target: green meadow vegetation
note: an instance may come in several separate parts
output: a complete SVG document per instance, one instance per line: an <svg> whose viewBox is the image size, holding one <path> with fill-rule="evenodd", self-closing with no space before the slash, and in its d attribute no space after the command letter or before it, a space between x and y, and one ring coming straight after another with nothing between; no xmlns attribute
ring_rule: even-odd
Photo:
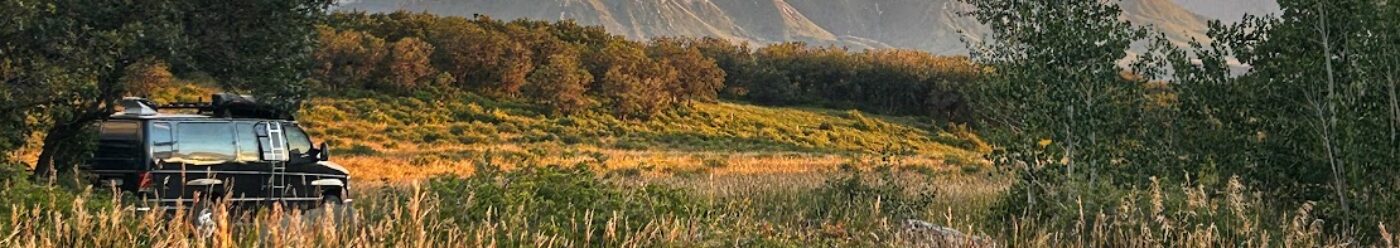
<svg viewBox="0 0 1400 248"><path fill-rule="evenodd" d="M491 145L549 143L635 150L658 149L668 150L722 152L729 153L751 151L826 153L836 154L905 151L973 162L980 156L974 151L990 149L964 128L962 133L948 132L928 119L874 115L855 110L845 111L806 108L764 107L741 103L699 103L643 121L622 120L604 113L587 113L564 116L553 116L532 106L491 101L471 94L460 94L456 96L397 97L368 94L362 97L312 99L300 119L335 144L375 145L390 150L401 142L423 145Z"/></svg>
<svg viewBox="0 0 1400 248"><path fill-rule="evenodd" d="M902 50L853 51L794 42L755 46L711 38L661 38L636 42L578 23L438 16L424 13L329 12L330 1L147 1L126 5L94 5L81 0L13 0L0 3L0 133L0 247L1191 247L1396 247L1394 226L1400 225L1399 127L1400 6L1381 0L1282 0L1283 14L1212 24L1209 39L1179 48L1151 29L1123 21L1117 2L963 0L992 31L969 58ZM90 185L74 167L89 156L95 134L90 125L117 110L115 102L125 96L144 96L159 102L197 101L219 90L251 94L293 115L319 141L330 143L332 160L352 170L354 207L289 210L276 205L259 211L217 211L213 228L192 225L186 214L136 213L130 197Z"/></svg>

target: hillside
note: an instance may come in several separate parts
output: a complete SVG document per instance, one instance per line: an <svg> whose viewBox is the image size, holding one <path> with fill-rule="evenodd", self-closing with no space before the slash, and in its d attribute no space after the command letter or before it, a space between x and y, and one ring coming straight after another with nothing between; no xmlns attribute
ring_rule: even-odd
<svg viewBox="0 0 1400 248"><path fill-rule="evenodd" d="M504 164L515 164L520 155L541 152L550 155L546 164L569 164L577 160L601 155L609 158L608 167L665 170L702 169L719 163L727 168L715 172L736 171L746 172L805 171L828 169L847 162L849 156L888 154L917 154L906 157L910 164L925 166L982 164L978 150L989 149L970 132L945 132L915 118L885 117L857 112L818 109L764 107L738 103L699 103L690 108L643 121L623 121L606 114L584 114L568 117L551 116L537 112L536 107L506 102L498 102L468 94L461 95L424 97L365 96L361 98L339 97L319 97L312 100L299 119L316 137L333 145L339 161L357 172L357 180L375 181L416 179L442 173L466 173L472 169L471 160L491 153Z"/></svg>
<svg viewBox="0 0 1400 248"><path fill-rule="evenodd" d="M1208 19L1192 12L1173 2L1165 0L1140 0L1138 1L1123 1L1121 5L1128 20L1139 25L1151 25L1159 31L1167 34L1167 38L1179 46L1188 47L1191 40L1210 41L1205 34Z"/></svg>
<svg viewBox="0 0 1400 248"><path fill-rule="evenodd" d="M1239 21L1246 14L1256 15L1277 14L1281 11L1280 6L1276 0L1232 0L1228 1L1214 0L1173 0L1183 7L1193 12L1208 18L1221 20L1227 22L1232 22Z"/></svg>
<svg viewBox="0 0 1400 248"><path fill-rule="evenodd" d="M844 46L857 49L874 48L906 48L923 50L939 54L966 54L967 50L962 39L981 39L984 32L976 20L958 14L967 7L952 0L693 0L633 1L611 0L530 0L508 1L466 0L359 0L341 3L338 9L386 12L401 10L422 11L443 15L469 16L483 14L502 19L526 18L548 20L572 19L582 24L603 26L611 32L635 39L669 36L712 37L762 44L791 41L801 41L815 44ZM1123 2L1126 17L1139 24L1160 26L1177 44L1184 44L1192 37L1203 37L1207 18L1192 11L1212 9L1210 3L1192 2L1192 9L1186 9L1171 0L1129 0Z"/></svg>

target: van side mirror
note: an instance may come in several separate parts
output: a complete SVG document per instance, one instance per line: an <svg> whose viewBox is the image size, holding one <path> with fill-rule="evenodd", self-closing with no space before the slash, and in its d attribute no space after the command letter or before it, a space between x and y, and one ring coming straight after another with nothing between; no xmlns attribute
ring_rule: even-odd
<svg viewBox="0 0 1400 248"><path fill-rule="evenodd" d="M320 143L317 149L318 151L317 156L317 160L320 161L328 161L329 159L329 149L326 143L322 142L323 143Z"/></svg>

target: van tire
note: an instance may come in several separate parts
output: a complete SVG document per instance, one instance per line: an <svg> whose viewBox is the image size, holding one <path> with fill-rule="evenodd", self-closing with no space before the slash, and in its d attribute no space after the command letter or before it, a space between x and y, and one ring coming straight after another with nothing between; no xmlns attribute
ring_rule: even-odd
<svg viewBox="0 0 1400 248"><path fill-rule="evenodd" d="M344 203L342 198L338 195L334 194L326 194L318 207L318 208L322 214L330 214L333 220L336 225L344 225L353 221L354 211L352 207Z"/></svg>

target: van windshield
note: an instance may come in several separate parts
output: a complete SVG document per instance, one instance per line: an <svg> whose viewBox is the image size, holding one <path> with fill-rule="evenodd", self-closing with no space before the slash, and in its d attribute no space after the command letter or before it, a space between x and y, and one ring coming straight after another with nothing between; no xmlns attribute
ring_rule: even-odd
<svg viewBox="0 0 1400 248"><path fill-rule="evenodd" d="M312 149L312 145L308 135L306 135L302 129L294 125L286 125L286 136L290 153L296 156L304 155L305 154Z"/></svg>

